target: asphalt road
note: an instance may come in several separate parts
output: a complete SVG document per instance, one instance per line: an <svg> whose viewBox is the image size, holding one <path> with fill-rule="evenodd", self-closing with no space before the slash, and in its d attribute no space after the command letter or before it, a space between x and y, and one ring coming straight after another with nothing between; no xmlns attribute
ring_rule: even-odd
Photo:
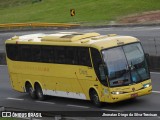
<svg viewBox="0 0 160 120"><path fill-rule="evenodd" d="M9 77L8 75L7 66L0 66L0 106L15 108L30 110L37 111L85 111L102 111L106 112L111 111L116 111L120 112L125 111L160 111L160 86L159 88L160 82L159 84L160 77L160 73L152 72L151 75L152 80L153 90L152 94L145 96L137 98L134 100L129 100L113 104L105 104L102 108L98 108L94 107L91 102L87 101L71 99L64 98L58 97L47 97L49 98L45 101L40 101L32 100L27 93L20 93L13 90L12 89L10 85ZM159 119L159 116L157 117L154 119Z"/></svg>
<svg viewBox="0 0 160 120"><path fill-rule="evenodd" d="M155 27L155 26L153 27L119 27L101 28L89 28L71 29L64 29L59 30L55 29L51 30L44 30L22 31L4 32L0 32L0 52L4 52L4 44L5 40L16 35L19 36L19 35L23 35L37 33L53 33L65 31L69 32L69 31L86 32L99 32L99 33L104 35L107 34L127 35L133 36L139 38L142 43L142 44L144 48L145 52L149 53L151 55L156 55L160 56L160 26Z"/></svg>

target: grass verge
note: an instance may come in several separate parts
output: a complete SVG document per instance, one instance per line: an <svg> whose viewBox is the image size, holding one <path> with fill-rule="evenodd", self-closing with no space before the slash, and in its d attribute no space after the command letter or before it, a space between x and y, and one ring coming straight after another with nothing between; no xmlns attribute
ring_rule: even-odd
<svg viewBox="0 0 160 120"><path fill-rule="evenodd" d="M160 4L159 0L139 0L141 1L135 0L82 0L41 0L41 2L32 2L35 0L0 0L0 23L9 23L30 22L41 22L62 23L77 23L95 25L107 24L114 23L114 21L116 21L120 18L127 15L149 11L159 10L160 8ZM73 17L70 16L70 9L72 9L73 7L76 11L76 15Z"/></svg>

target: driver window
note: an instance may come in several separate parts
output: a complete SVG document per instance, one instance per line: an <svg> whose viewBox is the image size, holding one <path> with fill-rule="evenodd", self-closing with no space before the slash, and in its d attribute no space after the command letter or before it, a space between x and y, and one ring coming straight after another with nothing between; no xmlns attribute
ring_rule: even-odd
<svg viewBox="0 0 160 120"><path fill-rule="evenodd" d="M106 73L105 66L102 64L100 64L99 67L100 77L101 81L105 81L106 79Z"/></svg>
<svg viewBox="0 0 160 120"><path fill-rule="evenodd" d="M95 72L97 76L101 83L105 85L106 86L108 86L107 82L107 78L105 73L106 73L104 68L105 68L103 64L102 59L100 53L97 49L93 48L91 48L92 59Z"/></svg>

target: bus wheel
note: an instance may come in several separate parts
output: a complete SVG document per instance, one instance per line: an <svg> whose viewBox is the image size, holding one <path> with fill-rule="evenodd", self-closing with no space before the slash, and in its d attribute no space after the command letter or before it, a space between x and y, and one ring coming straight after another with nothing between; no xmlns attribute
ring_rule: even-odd
<svg viewBox="0 0 160 120"><path fill-rule="evenodd" d="M32 99L36 99L36 96L35 91L32 87L30 83L27 83L26 86L26 90L28 94L29 94Z"/></svg>
<svg viewBox="0 0 160 120"><path fill-rule="evenodd" d="M39 84L38 83L35 87L36 90L36 94L38 98L38 100L43 101L45 99L45 95L44 95L42 90Z"/></svg>
<svg viewBox="0 0 160 120"><path fill-rule="evenodd" d="M99 99L99 97L96 91L95 90L91 90L90 93L90 98L93 103L96 107L101 107L102 105L102 104Z"/></svg>

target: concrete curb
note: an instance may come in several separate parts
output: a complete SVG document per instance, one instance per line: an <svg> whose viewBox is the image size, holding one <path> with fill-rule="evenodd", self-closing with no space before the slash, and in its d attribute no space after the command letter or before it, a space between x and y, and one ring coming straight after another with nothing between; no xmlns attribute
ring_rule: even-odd
<svg viewBox="0 0 160 120"><path fill-rule="evenodd" d="M49 27L45 28L47 27L41 27L31 28L27 27L29 28L22 28L8 29L0 29L0 33L11 32L25 31L35 31L48 30L58 30L56 29L60 30L73 29L74 27L67 28L63 27L57 28L59 27Z"/></svg>
<svg viewBox="0 0 160 120"><path fill-rule="evenodd" d="M97 28L105 28L118 27L116 28L121 27L155 27L160 26L160 23L154 23L150 24L119 24L107 25L91 26L87 26L79 25L78 23L77 27L75 24L75 26L67 27L61 27L53 26L41 27L35 26L37 27L20 27L14 28L14 27L11 29L4 28L0 28L0 32L6 32L21 31L31 31L38 30L36 31L41 30L55 30L59 29L59 30L74 29L82 29Z"/></svg>
<svg viewBox="0 0 160 120"><path fill-rule="evenodd" d="M58 29L56 28L61 29L61 28L64 29L64 28L77 27L81 25L79 24L64 23L8 23L6 24L0 24L0 32L6 31L9 32L7 31L22 30L34 30L34 29L36 30L42 28L40 29L44 28L43 29L51 28L56 29L54 28Z"/></svg>

